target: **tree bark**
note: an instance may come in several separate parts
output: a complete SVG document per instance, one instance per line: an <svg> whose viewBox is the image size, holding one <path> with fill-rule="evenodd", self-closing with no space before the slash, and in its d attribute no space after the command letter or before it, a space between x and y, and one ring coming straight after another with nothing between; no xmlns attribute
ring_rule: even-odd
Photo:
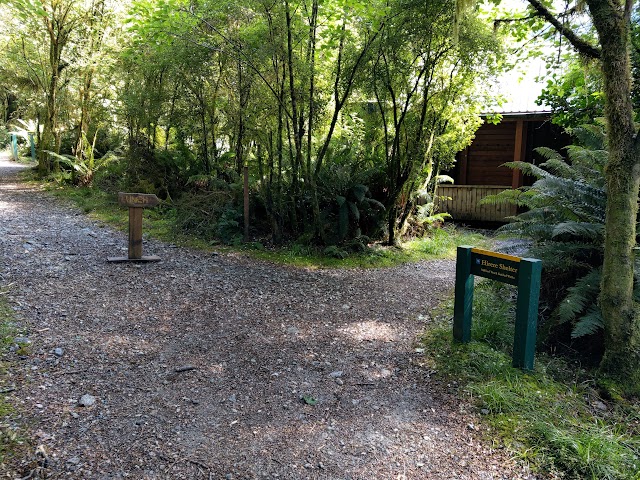
<svg viewBox="0 0 640 480"><path fill-rule="evenodd" d="M604 259L600 298L600 305L605 323L605 354L601 364L602 370L640 388L640 315L633 299L636 228L640 182L640 150L633 119L633 108L631 100L631 82L629 48L629 24L624 13L624 2L601 0L587 0L593 21L598 33L602 49L601 61L606 99L605 109L609 155L605 173L607 192Z"/></svg>
<svg viewBox="0 0 640 480"><path fill-rule="evenodd" d="M41 175L51 172L52 168L47 150L57 151L58 144L57 127L58 114L57 95L60 74L62 70L61 61L62 52L68 40L72 26L66 23L71 5L54 5L50 16L44 17L44 23L48 33L49 41L49 66L51 75L47 89L46 112L41 141L39 146L38 169Z"/></svg>

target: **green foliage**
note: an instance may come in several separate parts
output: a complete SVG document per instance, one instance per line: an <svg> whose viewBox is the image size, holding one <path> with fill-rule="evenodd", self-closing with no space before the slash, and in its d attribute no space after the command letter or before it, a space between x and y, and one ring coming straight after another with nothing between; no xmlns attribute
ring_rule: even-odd
<svg viewBox="0 0 640 480"><path fill-rule="evenodd" d="M478 233L460 228L457 228L453 225L448 225L442 228L438 227L427 230L423 236L414 240L410 241L405 244L406 248L412 251L422 253L436 257L446 257L451 258L455 257L455 253L457 246L464 245L472 245L485 246L489 243L484 236Z"/></svg>
<svg viewBox="0 0 640 480"><path fill-rule="evenodd" d="M637 473L640 469L640 434L637 421L640 415L640 404L630 402L619 396L617 400L601 398L593 387L599 380L578 366L569 364L560 358L537 356L535 372L526 373L511 366L510 349L513 340L514 298L512 288L499 283L485 281L476 287L474 302L474 324L472 330L473 341L466 345L452 342L450 325L438 324L425 333L423 344L431 368L457 382L460 393L465 393L490 426L492 442L500 441L515 457L527 462L533 470L555 478L637 480ZM447 304L440 313L441 320L450 318L453 305Z"/></svg>
<svg viewBox="0 0 640 480"><path fill-rule="evenodd" d="M252 235L282 244L305 235L315 243L363 252L370 240L383 240L390 225L400 233L415 211L418 190L434 191L439 173L452 165L456 153L469 142L480 120L477 114L489 93L487 80L503 65L500 39L485 22L474 15L457 18L455 2L445 0L428 3L414 0L373 1L313 0L303 4L250 1L189 2L185 0L134 0L120 4L99 1L93 10L82 2L17 0L0 9L8 33L0 33L0 87L18 96L9 109L24 118L47 120L46 135L41 135L39 147L55 153L42 157L43 171L62 163L61 180L81 185L94 181L99 188L153 193L175 205L193 204L193 179L206 175L236 185L245 165L249 167ZM223 217L216 200L181 212L187 215L180 230L234 238L243 197L233 194L220 232L211 226ZM49 32L45 23L57 15L68 33L57 77L51 75L55 65L49 65ZM423 225L440 224L446 216L433 211L420 213ZM99 170L91 164L111 150L119 159ZM197 211L215 211L215 220L198 219ZM50 79L58 81L55 99L49 95ZM55 8L69 9L64 21ZM451 28L454 18L459 20L456 37Z"/></svg>
<svg viewBox="0 0 640 480"><path fill-rule="evenodd" d="M235 199L239 194L241 186L237 184L229 184L214 177L208 176L197 176L189 179L189 183L192 187L191 193L181 195L175 202L175 228L180 232L199 236L209 241L216 239L227 244L238 243L242 238L242 212L236 205Z"/></svg>
<svg viewBox="0 0 640 480"><path fill-rule="evenodd" d="M7 472L11 470L11 464L22 452L24 443L23 433L20 428L16 428L16 421L8 421L15 413L15 408L5 397L5 393L0 393L0 471ZM16 326L14 315L3 295L7 293L3 290L0 296L0 392L11 386L8 384L7 367L9 346L13 344L13 340L19 332Z"/></svg>
<svg viewBox="0 0 640 480"><path fill-rule="evenodd" d="M571 130L578 143L567 148L567 161L557 152L547 148L536 150L547 160L539 166L529 164L523 165L525 173L536 176L537 180L531 187L524 187L516 191L506 192L487 198L486 202L509 201L528 209L499 230L509 235L530 238L535 242L529 254L543 260L543 298L553 310L551 330L566 324L571 325L571 338L577 338L596 333L602 329L603 322L597 303L600 286L600 268L603 258L604 223L606 199L603 172L607 157L603 128L596 125L588 125ZM514 168L519 165L512 162L506 165Z"/></svg>
<svg viewBox="0 0 640 480"><path fill-rule="evenodd" d="M553 122L565 127L576 127L603 115L604 101L602 78L597 65L588 63L579 59L576 54L566 55L562 67L551 73L546 85L536 103L551 106L553 113Z"/></svg>
<svg viewBox="0 0 640 480"><path fill-rule="evenodd" d="M375 237L380 235L384 219L385 207L377 200L372 198L370 190L366 183L371 179L374 172L370 170L354 173L350 167L332 164L323 170L318 180L318 188L321 196L320 201L329 245L340 245L346 242L356 240L361 237Z"/></svg>

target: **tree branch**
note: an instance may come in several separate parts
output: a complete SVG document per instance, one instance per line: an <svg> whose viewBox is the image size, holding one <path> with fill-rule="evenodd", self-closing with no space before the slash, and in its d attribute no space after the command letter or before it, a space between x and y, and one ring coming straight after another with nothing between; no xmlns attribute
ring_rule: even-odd
<svg viewBox="0 0 640 480"><path fill-rule="evenodd" d="M557 17L538 0L528 0L528 1L538 15L554 26L559 33L565 37L578 52L590 58L600 59L601 55L601 49L581 38L571 29L562 24Z"/></svg>
<svg viewBox="0 0 640 480"><path fill-rule="evenodd" d="M626 24L629 24L631 18L631 14L633 9L634 0L626 0L625 2L624 19Z"/></svg>
<svg viewBox="0 0 640 480"><path fill-rule="evenodd" d="M502 18L494 19L493 23L494 29L494 30L497 29L500 23L513 23L522 21L526 21L537 17L540 15L538 13L534 13L525 17L515 18Z"/></svg>

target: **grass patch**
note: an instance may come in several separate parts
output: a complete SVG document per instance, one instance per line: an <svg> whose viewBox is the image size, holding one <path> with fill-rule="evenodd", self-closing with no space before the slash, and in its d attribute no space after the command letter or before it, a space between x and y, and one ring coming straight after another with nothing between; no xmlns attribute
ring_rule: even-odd
<svg viewBox="0 0 640 480"><path fill-rule="evenodd" d="M491 244L491 240L484 235L476 231L463 228L458 228L453 225L449 225L443 228L432 229L428 234L421 238L410 241L405 244L405 248L412 252L425 255L431 258L455 258L457 247L463 245L471 245L483 248L488 248Z"/></svg>
<svg viewBox="0 0 640 480"><path fill-rule="evenodd" d="M243 243L237 242L230 245L221 245L217 241L179 232L176 226L176 209L169 205L162 205L155 208L145 210L143 220L143 235L178 245L209 251L216 250L241 252L256 258L273 262L307 268L381 268L407 263L440 258L455 258L456 247L460 245L473 245L487 248L492 241L478 232L450 225L444 228L433 230L423 238L404 243L397 247L391 247L375 244L356 252L339 246L325 249L309 245L293 243L282 247L270 247L258 242ZM72 201L89 217L124 231L128 228L128 210L118 205L116 194L109 194L97 188L87 187L75 187L54 182L45 185L55 196ZM33 172L25 176L34 180Z"/></svg>
<svg viewBox="0 0 640 480"><path fill-rule="evenodd" d="M461 390L476 407L512 454L529 463L534 470L563 475L563 478L603 480L608 479L640 480L640 403L623 399L605 402L599 395L596 375L560 358L537 355L535 372L526 373L512 367L510 354L513 335L513 288L492 282L482 282L476 286L472 335L472 341L464 346L452 342L451 326L441 323L426 333L423 340L425 351L432 352L428 358L434 369L457 380ZM451 301L442 307L440 318L451 318L453 308Z"/></svg>
<svg viewBox="0 0 640 480"><path fill-rule="evenodd" d="M13 473L12 463L20 458L25 446L21 430L12 419L16 411L6 396L12 391L8 371L10 367L9 356L9 347L13 344L13 340L19 333L15 323L13 312L8 305L4 296L6 292L1 292L0 297L0 472Z"/></svg>

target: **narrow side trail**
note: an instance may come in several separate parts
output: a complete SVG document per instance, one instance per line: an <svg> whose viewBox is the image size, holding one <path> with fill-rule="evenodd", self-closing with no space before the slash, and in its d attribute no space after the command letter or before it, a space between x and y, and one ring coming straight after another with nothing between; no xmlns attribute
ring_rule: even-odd
<svg viewBox="0 0 640 480"><path fill-rule="evenodd" d="M430 311L453 285L454 266L452 261L435 261L377 270L305 270L274 265L234 255L213 255L153 241L145 242L145 253L161 256L160 264L108 264L105 257L126 254L126 235L91 220L77 210L17 181L17 167L3 159L0 163L0 286L9 286L9 299L33 346L9 373L17 388L11 394L33 436L49 458L45 469L31 471L33 478L76 479L510 479L530 478L482 439L470 414L461 412L457 399L422 366L414 344ZM24 459L25 475L37 464L31 459Z"/></svg>

